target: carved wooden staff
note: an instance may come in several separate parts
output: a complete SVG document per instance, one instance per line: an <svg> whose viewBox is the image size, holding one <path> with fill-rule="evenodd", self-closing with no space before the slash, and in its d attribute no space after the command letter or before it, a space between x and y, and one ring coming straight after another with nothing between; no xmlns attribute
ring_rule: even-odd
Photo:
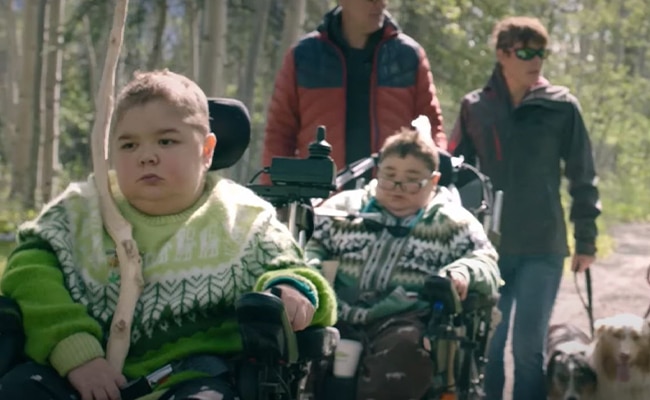
<svg viewBox="0 0 650 400"><path fill-rule="evenodd" d="M107 360L118 371L122 371L124 361L129 350L131 329L135 308L144 284L141 267L142 263L137 246L132 236L132 227L119 212L111 193L108 178L108 167L106 147L113 114L116 71L123 40L128 4L128 0L117 0L101 81L96 100L96 115L92 132L92 149L94 176L94 181L99 194L102 218L105 228L115 243L120 269L120 288L118 302L112 319L107 348Z"/></svg>

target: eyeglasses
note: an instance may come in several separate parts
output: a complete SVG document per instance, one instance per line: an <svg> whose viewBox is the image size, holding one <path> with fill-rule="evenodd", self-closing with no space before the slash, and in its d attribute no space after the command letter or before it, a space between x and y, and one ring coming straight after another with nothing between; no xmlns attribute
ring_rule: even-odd
<svg viewBox="0 0 650 400"><path fill-rule="evenodd" d="M516 57L521 60L525 61L529 61L533 59L537 56L543 60L547 58L550 54L550 50L543 48L538 49L528 48L519 48L517 49L513 49Z"/></svg>
<svg viewBox="0 0 650 400"><path fill-rule="evenodd" d="M431 178L435 175L435 171L430 177L417 181L409 181L403 182L391 180L391 179L384 176L378 176L377 180L377 184L379 188L386 190L395 190L399 186L403 192L410 194L414 194L418 192L431 181Z"/></svg>

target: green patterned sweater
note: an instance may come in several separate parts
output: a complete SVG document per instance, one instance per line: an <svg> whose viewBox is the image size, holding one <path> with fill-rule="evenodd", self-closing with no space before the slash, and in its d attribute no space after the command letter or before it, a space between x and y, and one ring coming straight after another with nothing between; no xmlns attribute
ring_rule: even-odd
<svg viewBox="0 0 650 400"><path fill-rule="evenodd" d="M378 229L376 224L369 224L360 218L351 219L322 217L316 219L314 232L304 251L311 265L320 266L322 261L335 260L340 262L334 280L334 288L338 298L338 319L353 324L367 324L387 316L428 306L416 297L423 286L427 276L455 271L465 276L469 281L469 289L487 295L495 295L501 283L497 262L498 256L477 219L451 198L451 193L441 186L428 205L416 215L400 219L393 216L378 205L374 200L376 180L372 180L365 188L342 192L326 201L321 207L345 211L351 214L365 212L377 215L378 222L389 226L394 225L413 229L404 237L393 236L388 229Z"/></svg>
<svg viewBox="0 0 650 400"><path fill-rule="evenodd" d="M286 227L277 220L272 206L244 187L210 173L204 194L191 208L177 215L154 217L139 213L123 198L111 173L112 191L121 212L133 225L133 235L143 259L144 290L136 306L130 349L123 371L128 379L146 375L172 361L199 354L233 355L242 349L234 315L234 302L243 293L264 289L278 279L294 281L318 308L311 324L325 326L334 324L336 316L334 293L319 272L305 265L302 252ZM50 363L63 377L72 369L94 358L103 356L110 324L118 297L120 275L114 244L103 228L97 194L91 178L88 182L70 185L64 193L45 207L39 217L19 228L19 244L10 257L0 286L3 293L17 301L23 312L27 355L40 363Z"/></svg>

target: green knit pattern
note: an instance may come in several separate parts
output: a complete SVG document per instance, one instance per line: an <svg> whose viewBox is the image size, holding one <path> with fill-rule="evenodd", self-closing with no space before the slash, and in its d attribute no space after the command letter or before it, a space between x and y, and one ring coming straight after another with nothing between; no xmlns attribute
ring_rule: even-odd
<svg viewBox="0 0 650 400"><path fill-rule="evenodd" d="M500 285L500 276L497 264L497 253L489 241L480 223L466 209L450 200L448 190L438 187L438 191L426 207L408 235L403 237L391 235L387 229L379 230L369 228L361 218L347 219L342 218L318 217L314 233L306 248L306 255L312 265L319 266L321 261L336 259L339 263L334 283L334 288L338 297L338 319L357 324L367 324L388 315L428 306L413 296L421 291L428 276L453 271L462 274L470 280L470 290L487 295L495 295ZM365 188L341 193L328 200L322 207L345 211L353 214L362 211L379 214L385 225L411 226L414 217L403 219L396 218L377 205L364 210L374 196L377 182L373 181Z"/></svg>
<svg viewBox="0 0 650 400"><path fill-rule="evenodd" d="M241 342L234 319L234 302L242 293L264 289L264 282L284 276L302 282L314 292L318 301L314 325L331 325L336 321L334 296L326 281L313 269L306 267L301 251L286 227L275 219L275 211L270 205L242 186L209 173L205 192L193 207L177 215L158 217L147 216L132 208L120 193L111 173L111 188L120 211L132 223L134 237L142 257L145 286L135 309L130 352L125 365L127 375L141 376L171 360L194 354L204 353L231 354L241 349ZM114 244L103 228L98 196L91 177L88 182L72 185L56 200L46 207L36 220L23 225L19 232L19 242L27 242L35 237L47 242L55 252L66 288L73 302L85 306L87 313L100 325L102 334L98 339L105 346L113 314L119 297L120 273ZM34 354L39 360L47 359L49 354ZM39 351L53 351L52 347L40 346ZM13 285L8 278L2 287ZM67 316L61 315L62 325ZM9 264L7 274L14 268Z"/></svg>

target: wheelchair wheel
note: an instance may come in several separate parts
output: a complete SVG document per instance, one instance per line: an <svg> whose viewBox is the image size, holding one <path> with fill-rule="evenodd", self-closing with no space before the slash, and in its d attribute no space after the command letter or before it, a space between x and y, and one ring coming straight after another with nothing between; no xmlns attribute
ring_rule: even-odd
<svg viewBox="0 0 650 400"><path fill-rule="evenodd" d="M483 374L477 362L477 358L474 356L474 352L470 351L468 355L464 356L463 365L462 367L466 369L466 374L459 378L465 382L459 382L460 389L457 396L458 400L480 400L484 398L483 385Z"/></svg>
<svg viewBox="0 0 650 400"><path fill-rule="evenodd" d="M483 389L486 360L485 355L487 347L487 333L490 324L485 319L484 311L478 311L467 316L466 323L468 336L463 344L461 344L459 361L457 365L457 375L458 400L480 400L484 398L484 391Z"/></svg>

